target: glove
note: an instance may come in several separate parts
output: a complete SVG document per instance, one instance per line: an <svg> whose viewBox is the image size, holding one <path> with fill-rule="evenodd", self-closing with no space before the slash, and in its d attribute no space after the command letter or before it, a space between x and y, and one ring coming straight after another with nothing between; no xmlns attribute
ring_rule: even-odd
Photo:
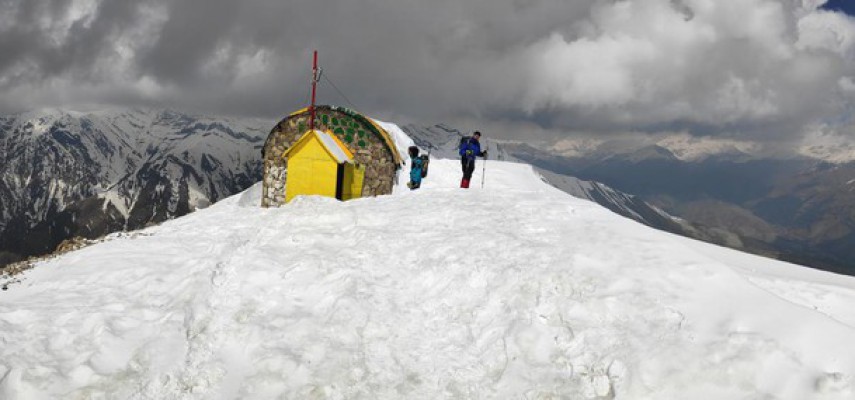
<svg viewBox="0 0 855 400"><path fill-rule="evenodd" d="M467 156L471 156L473 153L473 151L471 150L466 150L466 152L465 152Z"/></svg>

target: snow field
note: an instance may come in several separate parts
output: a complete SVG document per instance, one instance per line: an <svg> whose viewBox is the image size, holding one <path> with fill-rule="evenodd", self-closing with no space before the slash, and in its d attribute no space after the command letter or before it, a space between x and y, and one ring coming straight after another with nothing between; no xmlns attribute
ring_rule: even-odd
<svg viewBox="0 0 855 400"><path fill-rule="evenodd" d="M27 272L23 282L0 295L0 399L96 398L128 399L401 399L573 398L577 399L855 399L854 280L752 256L656 231L615 215L593 203L570 197L547 185L526 165L488 161L485 189L480 189L482 166L480 159L469 191L459 190L459 160L433 160L422 189L412 192L399 184L395 195L341 202L320 197L301 197L281 209L259 209L259 186L182 218L130 235L115 235L113 239L46 262ZM405 183L408 167L399 176Z"/></svg>

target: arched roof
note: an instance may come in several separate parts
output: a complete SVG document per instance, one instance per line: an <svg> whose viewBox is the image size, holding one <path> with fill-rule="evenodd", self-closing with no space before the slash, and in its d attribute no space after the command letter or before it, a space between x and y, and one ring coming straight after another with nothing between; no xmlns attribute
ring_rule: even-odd
<svg viewBox="0 0 855 400"><path fill-rule="evenodd" d="M401 165L403 162L395 144L389 133L373 121L373 120L354 110L344 107L328 105L315 105L316 109L321 109L341 112L357 120L369 129L380 136L392 154L395 165ZM288 117L289 118L309 112L309 108L306 107L290 114Z"/></svg>

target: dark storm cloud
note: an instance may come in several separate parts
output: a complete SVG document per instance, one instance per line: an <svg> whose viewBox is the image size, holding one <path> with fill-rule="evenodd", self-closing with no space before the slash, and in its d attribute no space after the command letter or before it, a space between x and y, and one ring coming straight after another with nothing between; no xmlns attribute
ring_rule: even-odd
<svg viewBox="0 0 855 400"><path fill-rule="evenodd" d="M855 45L855 24L844 15L819 9L822 0L475 0L465 1L369 0L285 1L263 0L102 0L0 0L4 12L0 17L0 113L47 105L72 105L76 103L107 103L164 105L209 112L278 118L306 102L311 50L319 49L326 77L333 81L356 107L372 115L421 122L490 120L491 126L507 126L507 135L520 133L516 127L533 125L544 131L609 133L654 131L668 127L704 134L748 135L759 138L799 135L808 127L831 119L855 99L853 56ZM326 81L320 91L321 102L348 104Z"/></svg>
<svg viewBox="0 0 855 400"><path fill-rule="evenodd" d="M168 17L152 47L140 56L140 67L143 73L149 73L165 81L179 84L194 80L203 62L216 52L220 43L233 34L233 26L237 22L235 18L241 3L233 0L187 0L171 3L167 11Z"/></svg>
<svg viewBox="0 0 855 400"><path fill-rule="evenodd" d="M26 82L17 79L11 84L36 83L40 80L72 73L85 79L97 79L94 66L110 56L112 36L134 24L139 7L146 1L109 1L98 4L88 20L65 21L74 8L74 3L62 0L40 1L3 0L0 8L7 12L4 18L9 21L0 25L0 52L3 56L0 62L0 76L14 74Z"/></svg>
<svg viewBox="0 0 855 400"><path fill-rule="evenodd" d="M28 88L35 104L50 95L38 92L37 87L54 78L62 90L75 91L112 78L115 82L95 90L95 100L143 80L163 90L163 101L180 103L207 103L218 97L224 106L234 102L234 95L243 96L244 111L266 114L274 113L271 100L295 104L302 101L311 49L320 49L324 67L359 106L395 110L402 104L404 114L421 109L429 116L441 116L465 103L459 88L481 89L466 82L469 73L490 70L490 63L511 49L536 41L548 32L566 29L573 15L584 15L587 6L584 2L567 5L563 2L530 0L457 2L377 1L289 1L255 0L238 2L225 0L61 2L34 0L14 3L4 0L15 12L14 23L2 28L4 63L1 73L9 78L3 89ZM85 8L89 2L97 5L74 21L67 21L75 9ZM259 67L251 76L240 73L242 68ZM277 93L274 99L260 95ZM80 90L91 97L93 90Z"/></svg>

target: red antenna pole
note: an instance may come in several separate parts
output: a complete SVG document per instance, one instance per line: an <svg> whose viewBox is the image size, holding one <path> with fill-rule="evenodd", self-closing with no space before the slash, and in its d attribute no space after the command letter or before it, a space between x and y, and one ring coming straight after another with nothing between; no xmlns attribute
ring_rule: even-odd
<svg viewBox="0 0 855 400"><path fill-rule="evenodd" d="M313 56L312 88L311 103L309 108L310 112L310 116L309 129L314 131L315 111L316 89L316 85L319 78L318 73L318 53L315 49Z"/></svg>

